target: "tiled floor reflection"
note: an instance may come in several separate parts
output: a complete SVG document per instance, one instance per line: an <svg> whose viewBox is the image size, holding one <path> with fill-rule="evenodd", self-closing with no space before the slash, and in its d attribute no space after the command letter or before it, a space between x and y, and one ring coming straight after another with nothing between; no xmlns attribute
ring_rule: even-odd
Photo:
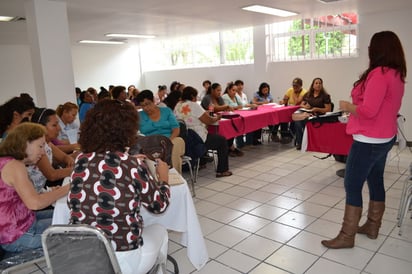
<svg viewBox="0 0 412 274"><path fill-rule="evenodd" d="M186 248L178 244L178 233L170 232L169 252L178 262L181 273L233 274L248 273L254 274L301 273L315 274L330 273L360 273L365 274L412 273L412 220L408 218L404 222L404 231L402 236L397 235L399 230L396 225L398 204L404 182L407 177L409 165L412 161L412 154L408 149L399 153L396 146L391 152L385 175L385 185L387 192L387 207L379 237L373 241L362 235L357 235L354 249L329 250L320 244L321 240L336 236L342 220L345 196L342 179L334 173L345 165L337 162L332 157L322 161L312 156L325 156L320 153L298 152L291 146L266 141L263 145L246 149L243 157L230 158L230 167L234 174L232 177L215 178L212 163L205 169L200 170L194 200L206 242L210 259L202 270L197 272L186 257ZM364 206L368 201L368 190L364 188Z"/></svg>

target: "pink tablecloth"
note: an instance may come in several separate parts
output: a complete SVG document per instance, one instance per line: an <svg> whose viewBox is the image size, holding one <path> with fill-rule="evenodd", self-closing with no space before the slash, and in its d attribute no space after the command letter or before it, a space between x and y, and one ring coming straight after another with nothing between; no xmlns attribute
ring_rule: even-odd
<svg viewBox="0 0 412 274"><path fill-rule="evenodd" d="M236 110L235 112L240 114L240 116L232 119L223 119L218 122L218 125L213 125L209 126L209 133L217 133L223 136L228 139L250 132L260 129L269 125L273 125L278 124L284 122L290 122L292 113L300 107L296 106L286 106L262 105L256 110Z"/></svg>
<svg viewBox="0 0 412 274"><path fill-rule="evenodd" d="M338 122L334 123L324 123L319 127L314 127L312 123L308 122L306 125L305 133L307 136L307 151L319 152L343 155L348 155L353 141L353 136L346 133L346 124Z"/></svg>

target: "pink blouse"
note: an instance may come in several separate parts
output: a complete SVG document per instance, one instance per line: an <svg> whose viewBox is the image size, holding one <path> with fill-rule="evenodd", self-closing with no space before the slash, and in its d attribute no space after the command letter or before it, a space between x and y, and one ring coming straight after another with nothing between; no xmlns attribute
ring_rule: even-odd
<svg viewBox="0 0 412 274"><path fill-rule="evenodd" d="M0 230L0 244L8 244L13 242L20 238L31 226L35 220L35 215L33 211L27 208L17 193L14 188L8 185L2 180L1 175L1 171L4 169L2 168L14 158L10 157L1 157L0 160Z"/></svg>

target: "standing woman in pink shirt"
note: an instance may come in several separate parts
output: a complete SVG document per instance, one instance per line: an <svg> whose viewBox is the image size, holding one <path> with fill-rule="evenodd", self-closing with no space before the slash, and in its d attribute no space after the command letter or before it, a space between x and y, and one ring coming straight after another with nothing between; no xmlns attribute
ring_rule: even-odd
<svg viewBox="0 0 412 274"><path fill-rule="evenodd" d="M385 207L384 171L387 155L396 140L397 128L397 115L401 106L407 70L404 52L400 41L396 34L390 31L384 31L373 34L369 47L369 67L354 84L351 94L353 102L339 101L340 110L351 113L346 132L353 135L354 141L347 160L344 182L346 194L346 206L341 230L336 238L322 241L323 245L330 248L353 248L356 233L364 234L371 239L377 239ZM366 180L369 190L369 206L366 223L358 227L362 212L362 188Z"/></svg>

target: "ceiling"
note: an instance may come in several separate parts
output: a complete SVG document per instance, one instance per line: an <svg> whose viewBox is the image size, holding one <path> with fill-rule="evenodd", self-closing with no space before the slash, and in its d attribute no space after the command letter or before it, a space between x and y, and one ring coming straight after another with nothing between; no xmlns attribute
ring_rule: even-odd
<svg viewBox="0 0 412 274"><path fill-rule="evenodd" d="M242 7L252 4L259 4L288 10L299 13L298 17L334 14L344 12L357 11L359 15L393 10L412 9L412 0L342 0L326 4L316 0L177 0L173 1L169 0L66 0L69 25L70 38L73 44L82 39L95 40L110 40L103 34L110 33L129 33L155 35L159 37L174 37L189 34L206 33L269 23L284 20L284 18L259 14L241 10ZM17 21L15 22L0 22L0 44L27 44L26 21ZM0 0L0 15L4 15L25 17L24 4L25 0ZM48 0L61 2L62 0Z"/></svg>

